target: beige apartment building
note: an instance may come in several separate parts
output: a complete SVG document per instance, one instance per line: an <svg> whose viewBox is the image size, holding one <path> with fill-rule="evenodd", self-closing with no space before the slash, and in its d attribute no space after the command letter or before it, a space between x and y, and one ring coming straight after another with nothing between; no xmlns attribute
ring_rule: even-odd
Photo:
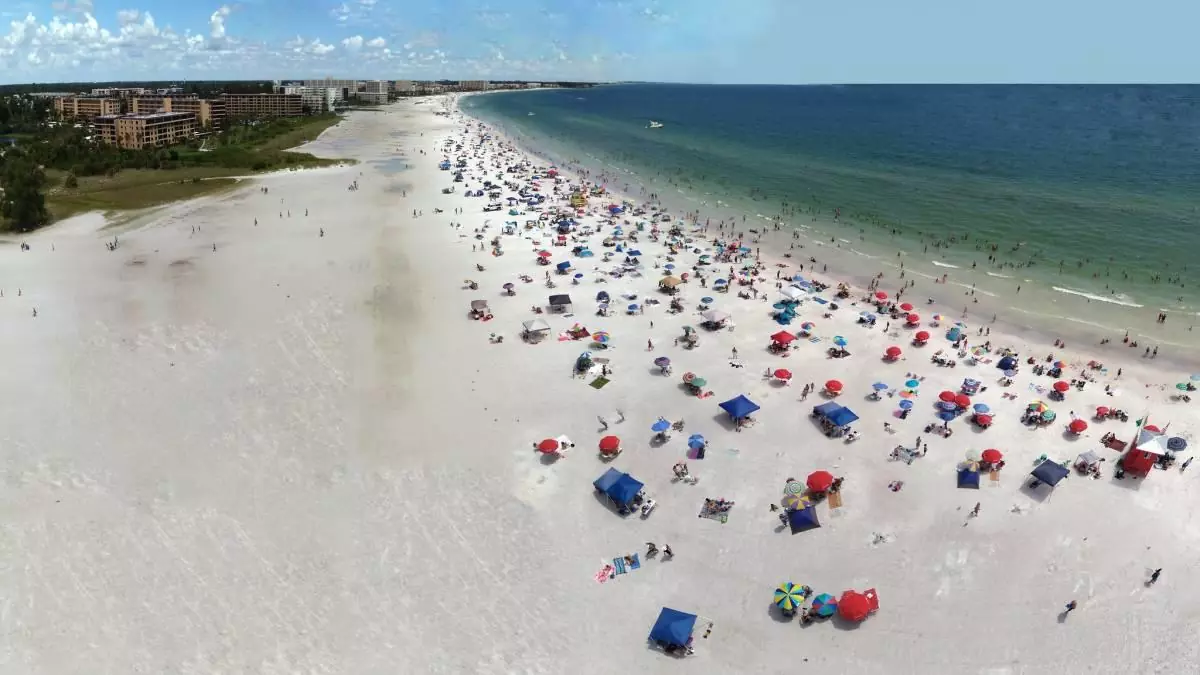
<svg viewBox="0 0 1200 675"><path fill-rule="evenodd" d="M159 112L155 113L117 116L114 120L116 144L123 149L139 149L181 144L192 138L197 131L195 114L183 112Z"/></svg>
<svg viewBox="0 0 1200 675"><path fill-rule="evenodd" d="M302 96L298 94L269 93L255 94L226 94L221 95L225 105L224 115L228 118L256 118L302 116L304 112L304 107Z"/></svg>
<svg viewBox="0 0 1200 675"><path fill-rule="evenodd" d="M363 90L358 95L359 100L368 103L380 105L388 103L389 95L389 82L381 80L365 81Z"/></svg>
<svg viewBox="0 0 1200 675"><path fill-rule="evenodd" d="M118 141L116 127L116 121L119 115L101 115L93 118L92 123L95 130L95 137L101 142L107 145L116 145Z"/></svg>
<svg viewBox="0 0 1200 675"><path fill-rule="evenodd" d="M218 129L224 126L226 114L226 102L222 99L201 99L194 95L187 96L142 96L131 99L130 112L137 114L148 114L158 112L181 112L192 113L196 118L196 124L199 129Z"/></svg>
<svg viewBox="0 0 1200 675"><path fill-rule="evenodd" d="M118 115L125 112L127 108L125 99L106 97L96 97L68 96L55 99L54 103L55 111L59 117L69 119L88 120L101 115Z"/></svg>

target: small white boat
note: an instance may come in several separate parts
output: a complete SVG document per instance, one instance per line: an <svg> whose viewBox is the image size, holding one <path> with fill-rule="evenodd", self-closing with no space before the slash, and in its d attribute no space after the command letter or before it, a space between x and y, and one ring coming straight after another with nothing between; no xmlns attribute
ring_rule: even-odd
<svg viewBox="0 0 1200 675"><path fill-rule="evenodd" d="M526 114L529 116L534 116L535 114L535 113L531 111Z"/></svg>
<svg viewBox="0 0 1200 675"><path fill-rule="evenodd" d="M664 125L660 122L651 120L648 128L653 129L663 128Z"/></svg>

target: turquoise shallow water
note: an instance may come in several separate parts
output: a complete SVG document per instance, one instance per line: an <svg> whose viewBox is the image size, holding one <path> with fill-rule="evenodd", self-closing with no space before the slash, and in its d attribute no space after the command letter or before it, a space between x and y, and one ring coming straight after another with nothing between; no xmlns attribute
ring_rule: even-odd
<svg viewBox="0 0 1200 675"><path fill-rule="evenodd" d="M1200 227L1200 86L845 86L805 87L671 85L623 85L581 90L547 90L469 97L462 103L466 112L496 124L543 155L611 172L611 180L658 193L666 201L717 215L782 216L789 226L813 228L813 238L840 239L844 248L884 260L903 249L909 269L951 274L958 280L1002 296L1024 283L1021 301L1056 314L1088 318L1118 327L1151 322L1160 308L1194 319L1200 303L1193 291L1200 283ZM650 119L664 123L661 129L648 129Z"/></svg>

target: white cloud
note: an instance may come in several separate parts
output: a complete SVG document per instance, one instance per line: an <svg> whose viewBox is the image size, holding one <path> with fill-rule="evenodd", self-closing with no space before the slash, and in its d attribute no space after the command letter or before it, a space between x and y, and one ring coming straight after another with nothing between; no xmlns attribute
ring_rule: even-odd
<svg viewBox="0 0 1200 675"><path fill-rule="evenodd" d="M210 15L210 36L215 40L223 40L226 36L225 20L232 12L231 8L227 5L223 5Z"/></svg>
<svg viewBox="0 0 1200 675"><path fill-rule="evenodd" d="M384 48L387 44L385 39L381 37L376 37L365 44L372 49L377 49Z"/></svg>
<svg viewBox="0 0 1200 675"><path fill-rule="evenodd" d="M122 26L136 22L140 16L140 11L136 9L122 9L117 12L118 21Z"/></svg>
<svg viewBox="0 0 1200 675"><path fill-rule="evenodd" d="M322 43L318 37L311 42L307 49L308 53L319 56L323 56L335 50L335 46Z"/></svg>
<svg viewBox="0 0 1200 675"><path fill-rule="evenodd" d="M342 40L341 43L347 50L354 51L361 49L364 41L361 36L356 35Z"/></svg>
<svg viewBox="0 0 1200 675"><path fill-rule="evenodd" d="M344 23L349 20L351 12L350 8L346 3L342 3L341 5L332 9L330 13L333 18L340 23Z"/></svg>

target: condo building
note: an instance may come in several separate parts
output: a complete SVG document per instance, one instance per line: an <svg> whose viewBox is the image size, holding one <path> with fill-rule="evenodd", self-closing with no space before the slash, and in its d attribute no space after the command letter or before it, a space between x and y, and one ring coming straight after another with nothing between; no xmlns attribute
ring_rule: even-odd
<svg viewBox="0 0 1200 675"><path fill-rule="evenodd" d="M225 115L230 118L256 118L302 116L304 112L304 105L301 95L297 94L270 93L254 94L226 94L221 95L225 105Z"/></svg>
<svg viewBox="0 0 1200 675"><path fill-rule="evenodd" d="M127 110L127 99L103 97L67 96L55 99L54 103L55 111L59 117L69 119L88 120L101 115L119 115Z"/></svg>

